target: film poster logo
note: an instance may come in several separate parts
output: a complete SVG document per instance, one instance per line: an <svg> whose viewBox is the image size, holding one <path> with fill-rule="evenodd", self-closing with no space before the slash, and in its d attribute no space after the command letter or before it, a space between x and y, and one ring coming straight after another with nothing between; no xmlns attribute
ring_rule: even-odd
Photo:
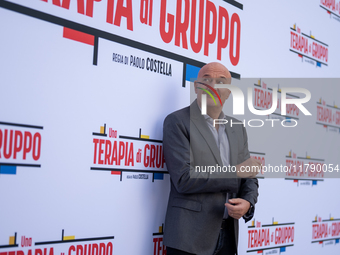
<svg viewBox="0 0 340 255"><path fill-rule="evenodd" d="M322 9L326 10L329 15L335 19L340 22L340 1L332 0L320 0L320 5L319 5Z"/></svg>
<svg viewBox="0 0 340 255"><path fill-rule="evenodd" d="M334 218L330 216L329 219L323 219L320 217L316 216L314 221L312 221L312 238L311 243L318 243L323 245L321 246L328 245L332 245L339 244L340 240L340 218L338 219L334 219Z"/></svg>
<svg viewBox="0 0 340 255"><path fill-rule="evenodd" d="M5 122L0 122L0 174L9 174L13 175L17 174L17 167L32 167L41 168L41 155L42 133L43 127L39 126Z"/></svg>
<svg viewBox="0 0 340 255"><path fill-rule="evenodd" d="M290 51L296 54L304 61L317 66L317 67L321 67L323 65L328 66L328 52L329 46L325 43L315 38L312 34L308 35L301 32L301 29L294 24L294 26L290 28L290 36L291 34L290 43Z"/></svg>
<svg viewBox="0 0 340 255"><path fill-rule="evenodd" d="M297 185L312 186L316 185L320 181L324 181L325 173L324 169L326 168L325 159L311 158L306 152L306 157L299 156L291 150L286 157L286 166L288 170L285 174L286 175L285 180L293 180Z"/></svg>
<svg viewBox="0 0 340 255"><path fill-rule="evenodd" d="M31 236L27 236L23 235L17 240L17 233L9 237L9 244L0 244L0 255L66 255L113 255L113 242L114 236L96 237L76 238L75 235L64 235L64 230L62 230L61 239L57 240L44 241L34 242L34 238Z"/></svg>
<svg viewBox="0 0 340 255"><path fill-rule="evenodd" d="M277 106L275 110L272 114L268 115L268 118L273 119L286 120L286 122L290 122L292 118L297 121L299 120L299 116L300 112L299 108L294 104L286 104L286 115L284 116L281 115L281 90L278 86L278 93L277 102L273 102L273 89L268 86L267 82L265 82L260 79L257 84L255 82L253 89L253 102L255 110L267 110L272 108L273 104ZM296 99L301 97L299 97L289 93L287 93L286 96L287 99L292 99L292 98Z"/></svg>
<svg viewBox="0 0 340 255"><path fill-rule="evenodd" d="M74 3L70 4L70 0L55 0L51 1L45 0L40 0L39 8L47 8L53 12L63 9L63 12L67 12L78 20L83 20L82 16L86 16L89 21L105 27L112 25L120 29L116 31L128 31L132 32L140 30L143 26L146 31L153 31L154 34L158 33L160 38L163 43L173 45L181 49L190 53L198 53L204 56L224 61L229 61L231 65L237 66L240 60L241 42L241 13L243 9L243 4L233 0L225 1L221 5L209 0L195 1L170 1L165 0L155 1L151 0L131 1L118 1L110 0L106 1L96 0L79 0ZM98 37L108 37L97 31L89 30L78 23L80 30L75 30L65 27L64 32L64 37L94 46L96 52L98 49ZM6 5L7 8L23 10L24 7L27 12L29 8L16 5ZM55 23L55 18L48 17L50 22ZM97 65L97 57L94 57L93 65ZM155 2L160 5L160 9L156 8ZM156 22L152 20L156 17ZM138 13L137 16L132 13Z"/></svg>
<svg viewBox="0 0 340 255"><path fill-rule="evenodd" d="M166 250L166 246L164 246L163 241L163 232L164 224L161 225L163 226L159 226L158 232L153 233L153 255L165 255L167 254Z"/></svg>
<svg viewBox="0 0 340 255"><path fill-rule="evenodd" d="M254 220L251 222L251 226L248 226L248 240L247 253L251 252L255 252L259 254L272 254L277 253L286 252L287 247L291 247L294 246L294 235L295 233L294 222L286 223L279 223L278 221L274 221L274 217L271 224L263 224L259 221Z"/></svg>
<svg viewBox="0 0 340 255"><path fill-rule="evenodd" d="M334 102L333 105L326 104L326 102L320 98L316 105L317 109L317 113L316 117L317 119L316 124L322 125L324 127L331 131L340 133L340 110L337 105Z"/></svg>
<svg viewBox="0 0 340 255"><path fill-rule="evenodd" d="M165 168L165 161L163 153L162 140L150 139L149 135L142 135L141 128L137 137L121 135L116 129L109 127L107 131L106 124L100 127L100 132L92 132L93 140L93 157L91 170L109 171L114 175L120 175L120 180L122 180L122 172L128 172L127 179L149 179L152 174L152 181L156 180L163 180L164 173L168 173Z"/></svg>

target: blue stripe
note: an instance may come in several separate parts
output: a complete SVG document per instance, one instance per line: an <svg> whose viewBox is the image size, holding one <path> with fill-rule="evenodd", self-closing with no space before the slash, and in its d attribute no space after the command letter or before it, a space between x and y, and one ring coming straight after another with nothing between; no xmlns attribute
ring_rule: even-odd
<svg viewBox="0 0 340 255"><path fill-rule="evenodd" d="M200 70L200 68L192 65L186 64L186 81L193 81L197 78L199 70Z"/></svg>
<svg viewBox="0 0 340 255"><path fill-rule="evenodd" d="M321 66L321 62L316 62L316 66L322 67Z"/></svg>
<svg viewBox="0 0 340 255"><path fill-rule="evenodd" d="M281 247L280 250L280 252L285 252L286 251L286 247Z"/></svg>
<svg viewBox="0 0 340 255"><path fill-rule="evenodd" d="M317 185L317 180L313 180L312 183L312 185Z"/></svg>
<svg viewBox="0 0 340 255"><path fill-rule="evenodd" d="M163 180L164 174L162 173L154 173L154 179L157 180Z"/></svg>
<svg viewBox="0 0 340 255"><path fill-rule="evenodd" d="M0 165L0 174L14 174L15 176L16 172L16 166L2 165Z"/></svg>

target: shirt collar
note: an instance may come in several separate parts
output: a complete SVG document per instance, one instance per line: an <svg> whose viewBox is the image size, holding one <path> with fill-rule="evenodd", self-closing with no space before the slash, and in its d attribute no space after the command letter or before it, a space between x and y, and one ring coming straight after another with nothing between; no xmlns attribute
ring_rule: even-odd
<svg viewBox="0 0 340 255"><path fill-rule="evenodd" d="M213 119L207 114L208 115L203 115L206 121L212 124L213 124ZM222 110L218 118L219 119L226 119L226 116Z"/></svg>

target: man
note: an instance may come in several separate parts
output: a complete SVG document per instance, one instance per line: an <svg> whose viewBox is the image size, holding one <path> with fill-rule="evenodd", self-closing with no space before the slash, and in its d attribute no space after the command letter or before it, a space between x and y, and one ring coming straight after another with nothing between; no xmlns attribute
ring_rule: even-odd
<svg viewBox="0 0 340 255"><path fill-rule="evenodd" d="M195 91L198 97L190 106L168 115L164 122L163 135L164 154L171 181L171 188L166 216L164 234L164 243L167 247L167 255L196 254L200 255L225 254L237 254L238 230L238 219L242 217L247 221L253 217L254 211L254 206L257 201L258 191L258 183L255 177L261 166L261 162L249 157L246 131L243 125L213 125L213 120L225 118L228 122L232 119L234 123L239 121L224 115L222 108L225 101L231 93L227 88L214 88L215 84L228 84L231 80L231 76L227 68L219 63L209 63L200 69L195 85ZM235 171L219 171L211 172L205 171L208 166L232 166ZM208 95L206 102L207 115L201 115L202 101L202 94L213 94L214 99ZM243 166L252 166L257 169L255 173L242 171ZM222 105L219 100L215 92L219 95Z"/></svg>

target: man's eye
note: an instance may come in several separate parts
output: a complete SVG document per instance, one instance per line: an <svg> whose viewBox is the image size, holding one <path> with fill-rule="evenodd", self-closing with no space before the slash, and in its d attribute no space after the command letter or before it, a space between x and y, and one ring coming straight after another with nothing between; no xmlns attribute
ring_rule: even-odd
<svg viewBox="0 0 340 255"><path fill-rule="evenodd" d="M219 80L218 82L217 80L217 84L224 84L224 81L223 80Z"/></svg>
<svg viewBox="0 0 340 255"><path fill-rule="evenodd" d="M210 82L210 79L206 78L204 78L203 81L206 82Z"/></svg>

